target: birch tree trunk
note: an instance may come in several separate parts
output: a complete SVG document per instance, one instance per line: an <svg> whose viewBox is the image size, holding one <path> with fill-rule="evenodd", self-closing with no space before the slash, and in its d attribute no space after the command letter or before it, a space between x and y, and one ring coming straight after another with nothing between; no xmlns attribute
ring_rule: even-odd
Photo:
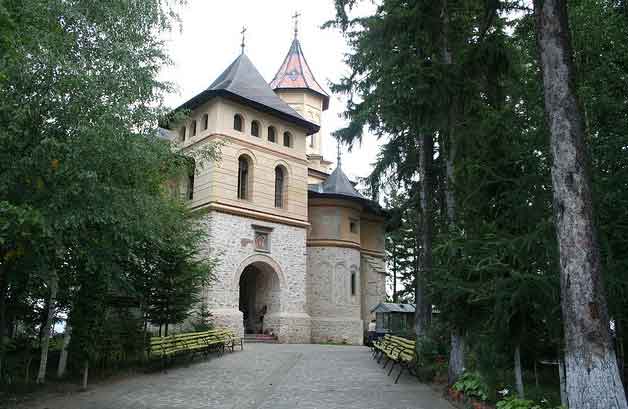
<svg viewBox="0 0 628 409"><path fill-rule="evenodd" d="M89 364L89 360L85 360L84 365L82 380L82 389L85 390L87 389L88 383Z"/></svg>
<svg viewBox="0 0 628 409"><path fill-rule="evenodd" d="M57 377L60 378L64 377L66 371L67 365L68 349L71 338L71 326L66 323L66 327L64 336L62 349L60 355L57 371Z"/></svg>
<svg viewBox="0 0 628 409"><path fill-rule="evenodd" d="M575 88L575 77L568 21L566 0L535 0L536 34L544 87L546 116L551 135L551 149L553 157L552 173L554 216L559 249L561 289L561 305L565 337L565 362L566 390L568 405L571 409L624 409L628 408L616 361L616 357L609 330L609 320L601 273L600 254L594 223L590 179L585 151L583 115L577 99Z"/></svg>
<svg viewBox="0 0 628 409"><path fill-rule="evenodd" d="M426 332L429 320L428 316L429 312L429 304L426 298L425 289L425 278L431 274L432 266L432 225L433 221L432 212L432 184L433 140L432 134L428 133L420 133L418 142L419 150L420 203L421 213L420 218L421 222L420 237L418 241L421 245L418 260L415 294L416 311L415 314L415 332L417 339L424 336Z"/></svg>
<svg viewBox="0 0 628 409"><path fill-rule="evenodd" d="M54 319L55 306L58 287L58 275L53 271L50 276L49 283L50 292L48 304L47 319L42 333L41 342L41 349L40 362L38 374L36 379L36 383L41 384L45 382L50 335L51 335L52 326Z"/></svg>
<svg viewBox="0 0 628 409"><path fill-rule="evenodd" d="M517 344L515 348L514 355L514 363L515 381L517 394L520 399L525 399L524 386L523 381L521 360L520 351L520 344Z"/></svg>

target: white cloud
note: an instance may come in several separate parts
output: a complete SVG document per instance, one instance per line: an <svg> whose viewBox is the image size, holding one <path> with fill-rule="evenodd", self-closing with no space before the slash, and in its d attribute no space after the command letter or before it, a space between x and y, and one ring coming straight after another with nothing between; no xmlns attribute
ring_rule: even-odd
<svg viewBox="0 0 628 409"><path fill-rule="evenodd" d="M227 1L205 0L189 0L187 5L181 9L182 31L175 31L167 36L167 47L174 65L163 70L162 79L174 82L178 87L179 93L167 96L166 103L173 108L209 86L213 80L240 54L241 30L243 25L247 27L246 38L246 53L267 81L271 80L285 57L293 37L293 20L291 16L298 10L301 14L299 21L299 36L306 58L318 81L329 91L328 82L337 80L349 70L343 62L343 55L348 50L344 38L336 29L321 30L320 25L336 16L332 0L233 0ZM369 174L376 156L379 144L373 136L366 136L362 146L356 146L351 153L343 153L343 168L350 177L363 177ZM329 134L346 123L339 116L345 105L337 95L331 95L330 107L323 115L323 151L325 158L336 162L336 142Z"/></svg>

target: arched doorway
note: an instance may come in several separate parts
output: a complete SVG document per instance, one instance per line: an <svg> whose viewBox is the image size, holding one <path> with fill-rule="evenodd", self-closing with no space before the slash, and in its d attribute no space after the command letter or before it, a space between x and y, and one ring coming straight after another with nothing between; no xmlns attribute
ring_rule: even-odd
<svg viewBox="0 0 628 409"><path fill-rule="evenodd" d="M239 279L239 309L243 314L243 324L245 333L251 334L268 333L272 333L277 334L275 318L280 311L280 280L276 271L269 265L263 262L255 262L246 266L242 272Z"/></svg>

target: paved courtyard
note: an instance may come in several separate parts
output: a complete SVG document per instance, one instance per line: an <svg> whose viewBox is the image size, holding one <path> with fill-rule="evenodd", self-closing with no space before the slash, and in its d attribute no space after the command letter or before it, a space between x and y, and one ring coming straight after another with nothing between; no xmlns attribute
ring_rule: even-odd
<svg viewBox="0 0 628 409"><path fill-rule="evenodd" d="M290 409L330 409L334 408L353 409L453 409L450 405L429 387L418 383L415 379L404 374L397 385L393 384L394 376L387 377L385 372L371 359L369 350L365 347L344 346L247 344L243 352L227 353L222 357L214 357L206 361L196 361L188 366L170 369L166 372L141 375L128 379L96 386L87 392L64 396L33 403L26 407L41 409L137 409L169 408Z"/></svg>

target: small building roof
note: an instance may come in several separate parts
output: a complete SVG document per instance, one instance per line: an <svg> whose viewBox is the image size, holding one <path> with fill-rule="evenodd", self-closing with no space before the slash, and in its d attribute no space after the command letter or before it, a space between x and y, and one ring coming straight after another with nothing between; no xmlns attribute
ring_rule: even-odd
<svg viewBox="0 0 628 409"><path fill-rule="evenodd" d="M276 95L245 53L241 53L208 88L180 106L175 110L188 109L194 109L211 98L218 96L222 96L250 106L261 111L267 112L306 129L308 134L317 133L321 126L307 120Z"/></svg>
<svg viewBox="0 0 628 409"><path fill-rule="evenodd" d="M323 97L323 110L327 110L329 105L329 95L318 82L315 78L306 60L301 46L299 40L295 37L283 62L274 78L270 84L271 88L275 90L288 89L304 89L309 90Z"/></svg>
<svg viewBox="0 0 628 409"><path fill-rule="evenodd" d="M379 303L371 309L371 313L414 313L416 308L416 304L407 304L385 303Z"/></svg>

